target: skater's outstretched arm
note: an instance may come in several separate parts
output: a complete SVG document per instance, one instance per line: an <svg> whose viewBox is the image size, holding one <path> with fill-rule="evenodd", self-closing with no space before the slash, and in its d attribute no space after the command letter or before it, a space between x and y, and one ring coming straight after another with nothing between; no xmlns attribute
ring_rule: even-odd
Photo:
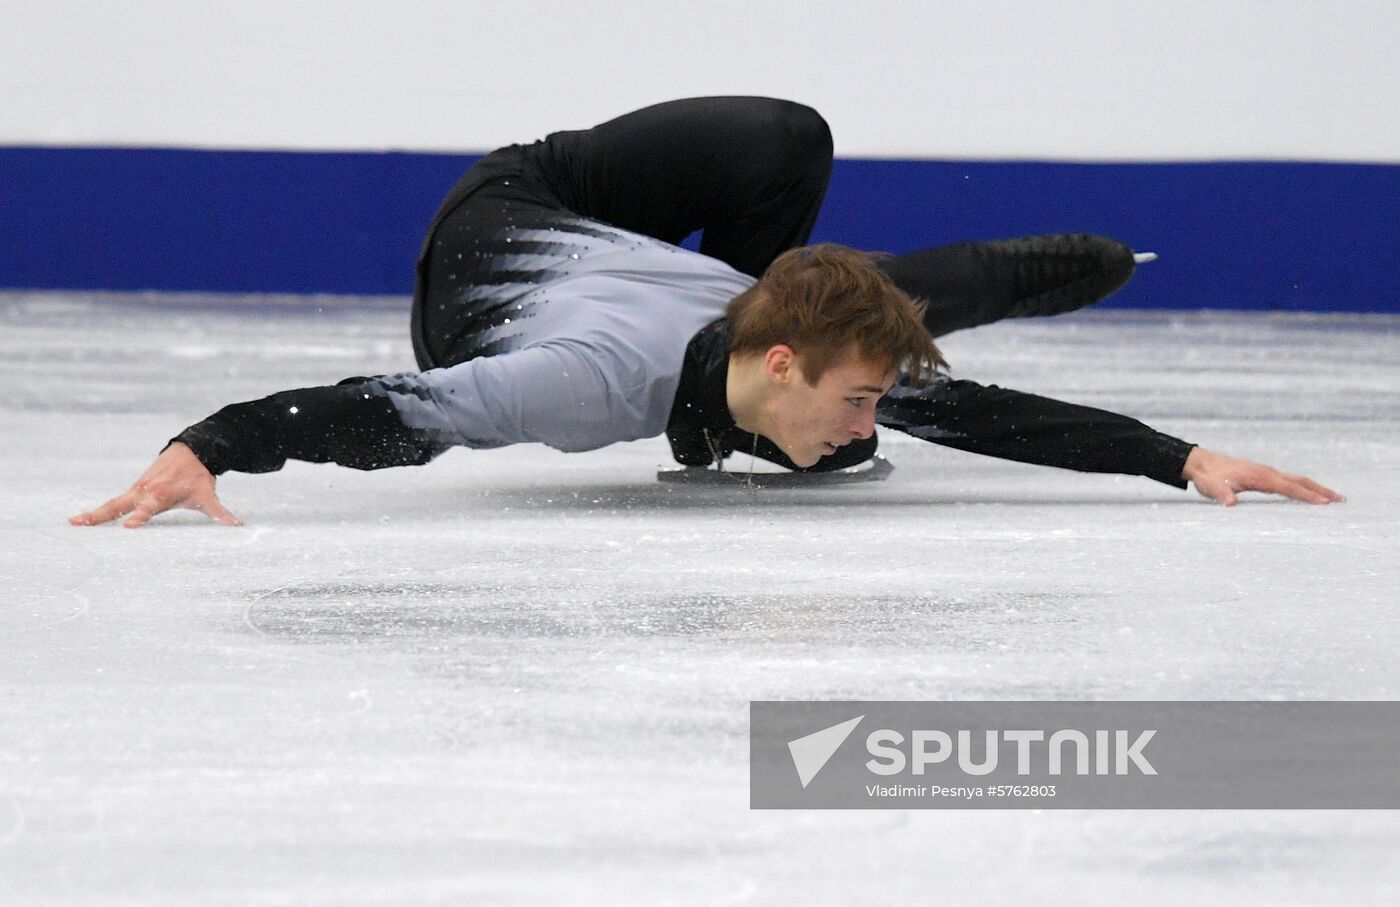
<svg viewBox="0 0 1400 907"><path fill-rule="evenodd" d="M109 522L131 513L123 526L136 529L161 512L179 508L199 510L227 525L241 525L241 521L224 507L214 492L216 476L226 471L271 472L281 468L287 459L339 463L362 470L426 462L442 449L406 427L382 390L367 384L377 379L354 378L335 386L284 391L258 400L230 405L179 433L129 490L95 509L70 518L70 525L87 526Z"/></svg>
<svg viewBox="0 0 1400 907"><path fill-rule="evenodd" d="M1344 500L1340 495L1304 477L1288 475L1270 467L1212 452L1158 431L1128 416L1002 388L944 377L925 387L898 385L878 404L877 423L941 445L1011 460L1089 472L1140 475L1184 489L1191 481L1202 495L1229 506L1235 504L1237 492L1251 490L1278 494L1313 504Z"/></svg>
<svg viewBox="0 0 1400 907"><path fill-rule="evenodd" d="M198 508L225 523L238 523L213 495L213 478L227 471L262 473L281 469L288 459L333 463L365 470L424 464L452 446L491 448L532 440L564 450L586 450L642 436L617 420L609 387L618 383L575 347L543 345L512 353L473 360L450 368L387 376L350 378L336 385L283 391L261 399L230 405L180 433L132 489L94 510L71 518L74 525L95 525L132 512L126 526L139 527L157 513L177 507Z"/></svg>

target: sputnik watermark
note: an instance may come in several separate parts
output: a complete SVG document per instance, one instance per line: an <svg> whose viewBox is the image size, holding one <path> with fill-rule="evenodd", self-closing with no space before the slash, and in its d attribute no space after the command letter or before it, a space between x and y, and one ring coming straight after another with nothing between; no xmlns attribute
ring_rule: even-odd
<svg viewBox="0 0 1400 907"><path fill-rule="evenodd" d="M1400 703L1372 702L1057 702L927 703L751 702L751 805L757 808L928 807L1335 808L1400 808Z"/></svg>
<svg viewBox="0 0 1400 907"><path fill-rule="evenodd" d="M1030 775L1033 744L1046 742L1046 731L1024 729L983 731L982 757L979 762L973 751L973 731L956 730L956 738L943 730L916 730L911 733L910 754L907 760L901 746L906 741L900 732L884 728L868 736L866 743L872 758L865 763L868 770L881 775L898 775L909 766L913 774L922 776L928 766L947 762L955 750L957 766L965 774L979 776L995 772L999 765L1000 742L1013 743L1016 749L1016 771L1018 775ZM1100 775L1127 775L1132 768L1146 775L1157 775L1156 769L1143 757L1143 749L1156 733L1155 728L1136 732L1093 730L1093 773ZM1049 775L1062 775L1065 765L1064 750L1071 749L1074 755L1070 770L1079 775L1091 774L1089 735L1080 730L1062 730L1052 732L1047 746L1036 753L1046 761Z"/></svg>
<svg viewBox="0 0 1400 907"><path fill-rule="evenodd" d="M1145 748L1157 731L1153 728L1133 733L1126 730L1094 730L1091 736L1079 730L1061 729L1048 734L1040 729L984 730L980 761L974 751L972 730L950 732L934 729L913 730L909 736L909 755L904 754L905 734L885 727L869 732L864 743L871 758L864 763L867 769L876 775L899 775L908 768L914 775L923 775L928 767L946 762L956 754L956 764L961 772L974 776L986 775L998 770L1000 742L1014 743L1017 775L1030 775L1033 753L1046 759L1048 775L1062 775L1068 762L1070 771L1077 774L1126 775L1131 769L1147 775L1158 774L1144 755ZM861 715L787 743L802 787L806 787L865 716ZM1043 751L1036 753L1035 744L1046 743ZM881 797L891 795L886 788L879 788ZM1065 755L1067 748L1072 753L1069 761Z"/></svg>

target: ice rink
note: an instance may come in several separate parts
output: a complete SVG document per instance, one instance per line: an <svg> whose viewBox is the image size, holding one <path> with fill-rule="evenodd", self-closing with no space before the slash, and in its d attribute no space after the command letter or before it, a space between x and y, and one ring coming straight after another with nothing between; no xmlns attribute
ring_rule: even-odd
<svg viewBox="0 0 1400 907"><path fill-rule="evenodd" d="M895 472L887 483L819 489L678 488L654 479L670 458L663 438L572 456L534 446L448 453L427 467L367 472L295 463L275 475L222 477L221 498L247 525L224 528L191 511L161 516L142 530L69 527L66 518L123 491L174 433L225 404L284 389L412 368L405 301L40 294L0 293L3 510L0 514L0 904L18 905L800 904L902 903L1389 904L1400 898L1400 816L1390 811L751 811L748 806L748 701L759 699L1394 699L1400 696L1396 469L1400 459L1400 317L1104 312L984 327L942 341L956 375L1126 412L1192 442L1308 475L1350 496L1346 504L1313 507L1249 495L1233 510L1142 478L1085 475L991 460L882 432Z"/></svg>

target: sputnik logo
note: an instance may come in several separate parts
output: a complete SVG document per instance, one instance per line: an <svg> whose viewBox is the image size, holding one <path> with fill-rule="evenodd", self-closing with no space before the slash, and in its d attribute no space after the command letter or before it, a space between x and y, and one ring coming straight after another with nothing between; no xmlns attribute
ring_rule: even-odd
<svg viewBox="0 0 1400 907"><path fill-rule="evenodd" d="M788 747L803 788L807 787L810 782L821 770L864 717L861 715L789 742Z"/></svg>

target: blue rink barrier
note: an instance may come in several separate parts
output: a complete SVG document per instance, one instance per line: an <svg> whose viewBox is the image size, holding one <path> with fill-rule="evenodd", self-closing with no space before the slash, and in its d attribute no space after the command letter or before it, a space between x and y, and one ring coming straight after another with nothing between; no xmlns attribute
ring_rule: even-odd
<svg viewBox="0 0 1400 907"><path fill-rule="evenodd" d="M1107 305L1130 308L1211 308L1309 311L1400 312L1400 165L1294 162L1115 163L842 160L837 160L827 200L812 239L896 252L952 241L1063 231L1106 233L1162 255ZM411 153L216 151L174 149L2 147L0 151L0 286L15 288L374 294L408 294L421 234L441 197L477 156Z"/></svg>

